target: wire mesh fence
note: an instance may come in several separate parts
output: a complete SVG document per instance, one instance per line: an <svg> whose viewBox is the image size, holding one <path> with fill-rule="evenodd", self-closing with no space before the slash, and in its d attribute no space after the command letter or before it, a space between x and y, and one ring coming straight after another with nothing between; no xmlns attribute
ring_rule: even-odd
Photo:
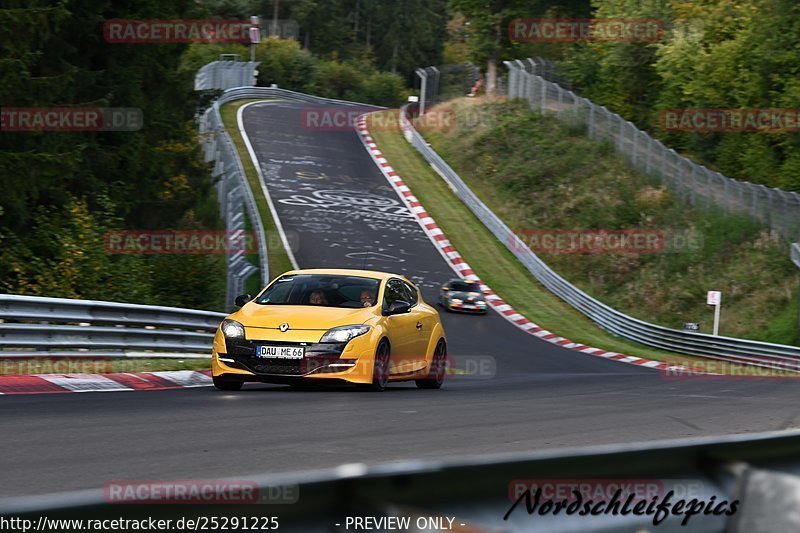
<svg viewBox="0 0 800 533"><path fill-rule="evenodd" d="M584 127L589 138L610 142L629 163L648 174L659 176L678 198L704 209L716 208L728 213L745 215L766 225L785 238L794 241L800 240L800 194L748 182L734 180L685 158L620 116L561 86L551 62L536 57L524 61L520 60L504 62L509 69L507 92L508 98L521 98L527 100L531 108L543 113L550 113L569 123Z"/></svg>
<svg viewBox="0 0 800 533"><path fill-rule="evenodd" d="M468 95L480 78L480 70L470 62L451 64L439 66L431 66L417 69L416 73L420 81L420 104L422 111L438 103L454 98Z"/></svg>

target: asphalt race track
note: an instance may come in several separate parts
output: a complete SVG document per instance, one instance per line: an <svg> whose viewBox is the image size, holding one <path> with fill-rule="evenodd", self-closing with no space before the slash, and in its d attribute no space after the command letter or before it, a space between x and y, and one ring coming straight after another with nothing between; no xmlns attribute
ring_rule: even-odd
<svg viewBox="0 0 800 533"><path fill-rule="evenodd" d="M357 462L376 463L393 460L518 451L560 447L800 428L800 384L780 380L670 379L656 371L581 354L538 340L491 312L488 316L462 316L442 312L452 355L493 361L494 375L452 378L440 391L419 391L413 384L395 384L382 394L361 393L344 388L300 391L281 386L253 384L234 394L208 388L157 392L98 393L0 397L0 498L102 486L112 480L201 479L319 468ZM310 131L300 123L306 104L271 101L248 106L244 112L244 122L276 208L301 267L368 268L401 272L419 284L428 300L433 302L437 286L454 275L376 167L353 131Z"/></svg>

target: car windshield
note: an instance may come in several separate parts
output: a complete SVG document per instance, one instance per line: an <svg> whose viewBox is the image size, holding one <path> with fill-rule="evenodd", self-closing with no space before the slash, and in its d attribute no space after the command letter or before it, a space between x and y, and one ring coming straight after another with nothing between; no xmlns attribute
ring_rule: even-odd
<svg viewBox="0 0 800 533"><path fill-rule="evenodd" d="M358 308L371 307L376 304L380 280L367 277L318 274L283 275L271 285L257 298L256 303L264 305L301 305L348 308Z"/></svg>
<svg viewBox="0 0 800 533"><path fill-rule="evenodd" d="M469 282L460 280L455 280L457 281L453 281L449 284L450 290L454 291L473 292L481 292L478 284L473 282Z"/></svg>

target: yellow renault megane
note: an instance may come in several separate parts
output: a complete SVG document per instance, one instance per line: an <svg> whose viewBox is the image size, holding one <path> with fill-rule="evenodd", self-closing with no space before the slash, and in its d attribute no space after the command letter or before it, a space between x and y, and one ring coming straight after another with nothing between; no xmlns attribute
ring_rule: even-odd
<svg viewBox="0 0 800 533"><path fill-rule="evenodd" d="M377 271L308 269L287 272L274 280L254 299L249 295L237 296L236 303L240 309L223 320L215 335L212 356L213 385L222 390L238 390L247 381L274 383L303 384L329 382L349 382L377 391L385 390L387 382L414 380L419 388L439 389L444 379L447 355L445 333L436 310L424 302L417 287L402 276Z"/></svg>

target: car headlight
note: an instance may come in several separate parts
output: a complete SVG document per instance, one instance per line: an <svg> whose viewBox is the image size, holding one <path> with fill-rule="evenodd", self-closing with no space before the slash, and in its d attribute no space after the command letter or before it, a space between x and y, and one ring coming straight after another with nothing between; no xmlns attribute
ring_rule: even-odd
<svg viewBox="0 0 800 533"><path fill-rule="evenodd" d="M320 343L332 342L339 343L343 343L348 342L354 338L367 333L372 328L367 325L351 325L333 328L326 332L321 339Z"/></svg>
<svg viewBox="0 0 800 533"><path fill-rule="evenodd" d="M454 304L463 304L463 299L457 298L453 298L449 301Z"/></svg>
<svg viewBox="0 0 800 533"><path fill-rule="evenodd" d="M240 323L234 320L226 319L222 321L221 329L226 338L242 339L245 337L244 326Z"/></svg>

